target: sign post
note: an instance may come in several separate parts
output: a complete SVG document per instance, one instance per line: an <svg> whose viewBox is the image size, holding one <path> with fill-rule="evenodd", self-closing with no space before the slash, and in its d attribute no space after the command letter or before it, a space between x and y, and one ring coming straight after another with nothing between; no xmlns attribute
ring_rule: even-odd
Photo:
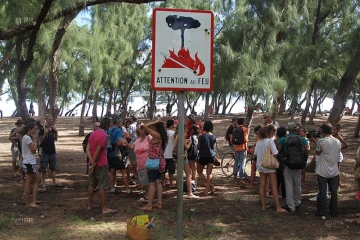
<svg viewBox="0 0 360 240"><path fill-rule="evenodd" d="M153 10L152 41L152 76L151 87L155 90L161 90L178 91L178 133L177 191L177 240L183 239L183 171L184 167L185 115L186 115L184 106L185 98L185 91L211 92L213 87L213 62L214 16L211 11L156 8Z"/></svg>

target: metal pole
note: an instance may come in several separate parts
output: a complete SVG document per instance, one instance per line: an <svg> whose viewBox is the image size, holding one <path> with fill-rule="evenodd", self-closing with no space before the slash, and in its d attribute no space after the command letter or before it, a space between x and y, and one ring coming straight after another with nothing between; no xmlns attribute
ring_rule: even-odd
<svg viewBox="0 0 360 240"><path fill-rule="evenodd" d="M185 123L184 122L185 110L184 106L185 96L185 92L178 92L178 137L177 148L178 152L177 157L178 155L177 170L177 213L176 217L177 235L176 240L183 240L183 180L184 158L184 138L185 140L184 131L184 127Z"/></svg>

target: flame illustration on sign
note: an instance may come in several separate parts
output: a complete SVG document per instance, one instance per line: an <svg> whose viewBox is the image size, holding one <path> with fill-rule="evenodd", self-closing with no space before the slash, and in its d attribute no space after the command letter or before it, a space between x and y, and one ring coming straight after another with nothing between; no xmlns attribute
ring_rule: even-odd
<svg viewBox="0 0 360 240"><path fill-rule="evenodd" d="M174 15L170 15L166 17L166 21L169 27L174 30L181 30L181 49L176 54L174 49L169 51L169 55L162 52L160 54L164 56L165 59L162 68L185 68L191 71L198 76L201 76L206 71L204 63L200 60L198 56L198 52L196 52L194 58L192 58L189 49L185 49L184 44L184 33L186 29L191 29L200 27L201 23L197 20L196 20L191 17L186 17Z"/></svg>

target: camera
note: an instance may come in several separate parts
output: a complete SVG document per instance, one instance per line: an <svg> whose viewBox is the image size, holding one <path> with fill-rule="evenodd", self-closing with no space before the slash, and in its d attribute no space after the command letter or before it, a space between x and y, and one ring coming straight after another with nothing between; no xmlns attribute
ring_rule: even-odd
<svg viewBox="0 0 360 240"><path fill-rule="evenodd" d="M309 132L306 134L307 139L308 138L311 139L311 138L315 138L316 139L321 137L321 133L319 131L313 130Z"/></svg>

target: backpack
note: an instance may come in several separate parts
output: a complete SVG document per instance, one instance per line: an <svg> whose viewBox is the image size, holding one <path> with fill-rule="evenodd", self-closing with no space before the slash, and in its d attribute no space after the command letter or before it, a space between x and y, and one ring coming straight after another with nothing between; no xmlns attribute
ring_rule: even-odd
<svg viewBox="0 0 360 240"><path fill-rule="evenodd" d="M288 168L293 169L301 169L305 168L307 160L303 145L299 136L286 136L285 141L286 145L286 149L285 164Z"/></svg>
<svg viewBox="0 0 360 240"><path fill-rule="evenodd" d="M195 142L195 140L193 136L191 136L191 140L192 142L190 146L187 150L187 155L189 160L197 160L198 158L198 153L197 146Z"/></svg>
<svg viewBox="0 0 360 240"><path fill-rule="evenodd" d="M242 127L240 126L239 126L235 128L232 134L232 144L239 145L244 143L244 132Z"/></svg>
<svg viewBox="0 0 360 240"><path fill-rule="evenodd" d="M116 141L114 142L112 142L112 134L115 128L117 127L114 127L109 130L107 134L107 143L106 148L107 146L107 152L108 154L115 151L115 156L117 156L121 158L121 160L124 156L122 154L122 149L116 146Z"/></svg>

